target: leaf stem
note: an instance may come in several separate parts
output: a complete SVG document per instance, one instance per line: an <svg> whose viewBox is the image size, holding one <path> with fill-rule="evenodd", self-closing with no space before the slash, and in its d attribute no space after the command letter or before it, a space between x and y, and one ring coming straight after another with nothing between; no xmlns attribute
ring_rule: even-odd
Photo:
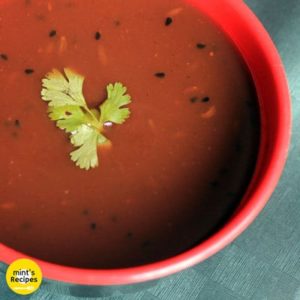
<svg viewBox="0 0 300 300"><path fill-rule="evenodd" d="M94 122L92 125L98 129L100 132L103 126L102 123L98 120L91 110L89 109L87 105L84 105L83 107L88 114L90 115Z"/></svg>

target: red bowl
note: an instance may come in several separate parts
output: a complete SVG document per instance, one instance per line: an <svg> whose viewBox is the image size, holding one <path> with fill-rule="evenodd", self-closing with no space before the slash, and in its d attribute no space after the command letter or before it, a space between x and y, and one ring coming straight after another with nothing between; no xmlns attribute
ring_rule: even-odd
<svg viewBox="0 0 300 300"><path fill-rule="evenodd" d="M291 129L291 115L290 100L287 82L283 66L277 50L263 26L246 5L240 0L186 0L210 17L214 22L218 24L237 46L248 65L254 81L258 95L260 104L262 133L259 157L255 173L246 193L235 213L220 230L205 241L192 249L174 257L159 262L132 268L108 270L96 270L73 268L54 264L32 258L41 266L45 278L77 284L92 285L117 285L135 283L161 278L192 266L206 259L222 249L231 242L248 227L263 208L273 192L283 170L287 156ZM29 257L0 243L0 261L9 264L17 258Z"/></svg>

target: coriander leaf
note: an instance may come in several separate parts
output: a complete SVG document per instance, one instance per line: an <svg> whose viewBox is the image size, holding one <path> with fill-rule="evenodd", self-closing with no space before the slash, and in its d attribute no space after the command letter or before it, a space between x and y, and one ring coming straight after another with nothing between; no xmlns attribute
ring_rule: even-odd
<svg viewBox="0 0 300 300"><path fill-rule="evenodd" d="M130 110L127 108L121 108L130 103L131 99L130 95L126 94L127 88L120 83L110 84L107 87L108 98L104 103L100 105L100 122L103 124L110 121L117 124L121 124L125 122L125 121L130 115Z"/></svg>
<svg viewBox="0 0 300 300"><path fill-rule="evenodd" d="M84 98L82 90L83 88L84 77L83 76L68 68L64 68L65 76L62 73L55 69L50 72L46 76L42 81L43 88L41 93L43 101L48 101L50 106L56 106L75 105L79 106L86 107L86 102Z"/></svg>
<svg viewBox="0 0 300 300"><path fill-rule="evenodd" d="M42 99L48 103L48 113L51 120L56 122L57 127L70 134L70 141L77 149L70 153L71 159L82 169L87 169L94 168L99 165L97 149L99 145L111 145L110 141L101 133L104 129L105 122L121 124L129 117L130 113L129 109L123 107L131 102L131 97L126 94L127 89L121 83L109 84L107 87L108 98L98 109L93 109L88 107L83 94L83 89L84 77L69 68L64 68L64 74L55 69L48 73L42 81L42 89L41 93Z"/></svg>
<svg viewBox="0 0 300 300"><path fill-rule="evenodd" d="M77 102L84 106L87 104L83 95L83 87L84 77L81 75L68 68L65 68L64 71L69 82L69 93L72 98Z"/></svg>
<svg viewBox="0 0 300 300"><path fill-rule="evenodd" d="M67 106L52 107L51 105L48 110L48 111L50 119L54 121L57 121L56 126L63 130L64 130L69 133L72 132L82 125L88 123L90 119L89 118L87 114L85 114L81 108L77 106L65 105Z"/></svg>
<svg viewBox="0 0 300 300"><path fill-rule="evenodd" d="M82 169L87 169L94 168L99 165L97 151L98 144L104 144L107 140L101 133L94 128L86 125L81 125L76 131L76 132L71 135L71 142L74 146L79 148L71 153L71 158L76 164L76 165Z"/></svg>

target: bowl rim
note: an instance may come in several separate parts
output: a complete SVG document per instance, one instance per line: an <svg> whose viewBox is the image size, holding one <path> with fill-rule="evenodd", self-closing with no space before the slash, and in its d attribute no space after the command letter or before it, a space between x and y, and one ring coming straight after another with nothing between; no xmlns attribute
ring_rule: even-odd
<svg viewBox="0 0 300 300"><path fill-rule="evenodd" d="M206 14L218 22L217 18L235 15L243 26L248 28L256 38L255 42L260 44L261 49L266 53L265 57L268 61L269 73L272 77L277 89L278 120L278 130L272 155L265 172L244 206L218 231L199 245L179 255L157 262L141 266L121 269L104 270L84 269L64 266L36 259L16 251L0 243L0 261L9 264L18 258L29 258L38 263L47 279L69 283L87 285L119 285L136 283L158 279L183 270L203 261L221 250L229 244L249 226L265 206L277 184L284 168L287 157L291 132L291 112L289 91L286 77L282 62L275 46L266 30L257 18L244 2L240 0L186 0L193 5L197 6ZM236 21L232 26L237 25ZM222 28L226 31L226 27Z"/></svg>

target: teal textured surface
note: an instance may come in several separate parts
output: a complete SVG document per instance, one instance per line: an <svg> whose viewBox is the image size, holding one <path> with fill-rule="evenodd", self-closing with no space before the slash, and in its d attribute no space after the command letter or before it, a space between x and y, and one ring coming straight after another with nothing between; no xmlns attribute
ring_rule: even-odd
<svg viewBox="0 0 300 300"><path fill-rule="evenodd" d="M43 300L101 299L114 300L240 300L248 299L261 300L300 300L300 171L300 72L300 0L248 0L246 1L263 23L271 35L277 46L284 62L288 76L292 96L294 121L292 142L288 162L279 185L267 206L248 230L239 237L236 241L221 252L203 263L181 273L157 281L135 286L115 287L96 287L92 288L60 284L48 281L44 282L40 290L31 296L18 296L9 291L5 282L5 266L0 264L0 300L20 299Z"/></svg>

